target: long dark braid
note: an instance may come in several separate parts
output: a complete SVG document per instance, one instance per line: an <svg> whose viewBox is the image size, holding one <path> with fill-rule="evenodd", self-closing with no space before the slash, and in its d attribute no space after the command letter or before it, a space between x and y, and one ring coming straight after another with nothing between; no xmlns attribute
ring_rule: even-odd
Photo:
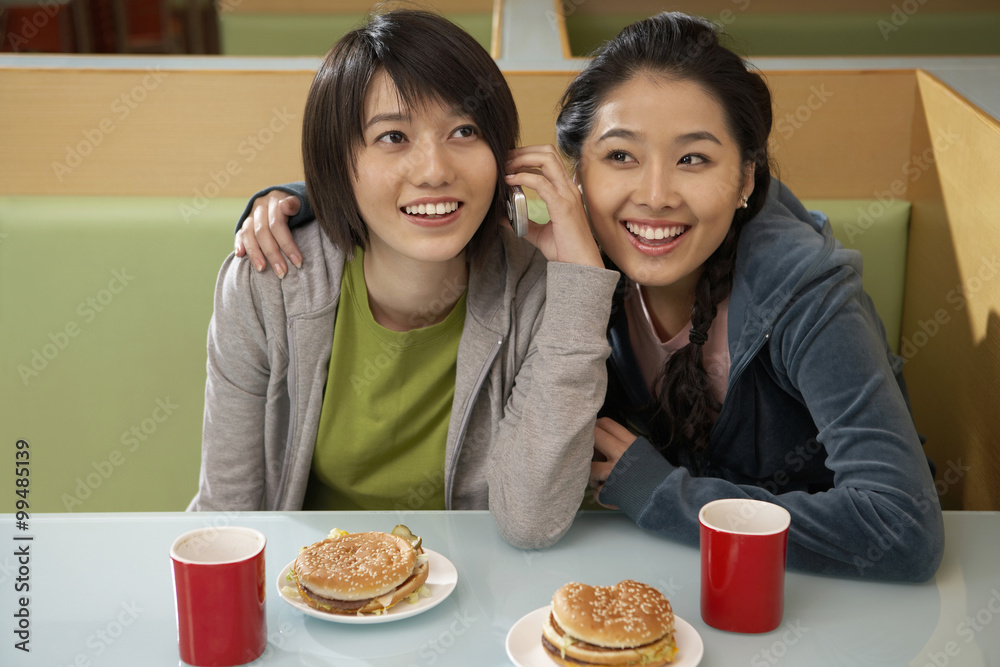
<svg viewBox="0 0 1000 667"><path fill-rule="evenodd" d="M710 327L718 312L717 306L730 295L739 229L733 224L721 245L708 259L695 288L695 302L692 309L690 343L678 350L667 359L654 387L656 410L654 417L657 445L666 452L672 449L689 449L695 456L695 462L707 448L710 430L721 407L712 390L711 378L704 364L703 351Z"/></svg>
<svg viewBox="0 0 1000 667"><path fill-rule="evenodd" d="M642 72L698 82L721 103L730 131L739 146L744 167L754 169L754 188L743 208L736 209L729 232L718 249L707 260L695 288L695 300L691 316L690 343L669 357L654 386L654 444L673 460L686 452L696 465L708 448L710 433L721 406L712 393L711 381L703 363L703 346L720 303L731 293L739 236L746 223L764 206L770 182L770 166L767 142L772 122L771 96L763 77L720 41L718 28L709 21L676 12L665 12L629 26L598 52L593 60L570 85L562 99L557 124L558 147L573 161L579 163L583 143L591 132L598 109L614 90Z"/></svg>

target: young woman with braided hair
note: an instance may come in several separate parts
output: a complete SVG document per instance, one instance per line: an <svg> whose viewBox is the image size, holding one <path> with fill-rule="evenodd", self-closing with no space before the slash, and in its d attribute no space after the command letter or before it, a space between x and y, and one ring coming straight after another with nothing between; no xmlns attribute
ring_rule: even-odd
<svg viewBox="0 0 1000 667"><path fill-rule="evenodd" d="M917 582L933 577L942 557L943 527L932 475L910 413L901 360L890 351L881 322L861 284L861 256L835 242L822 215L811 215L783 184L771 178L767 141L771 127L771 96L762 77L722 44L712 23L682 14L664 13L631 25L598 53L564 93L557 125L559 149L571 162L592 230L609 265L623 273L609 323L608 393L596 429L591 484L598 502L623 510L641 527L690 544L698 544L698 510L718 498L747 497L778 503L791 513L788 564L793 568L834 575ZM515 149L506 181L543 192L564 170L559 154L551 145ZM299 204L276 196L257 213L278 223ZM294 252L277 234L261 244ZM260 249L246 230L237 242Z"/></svg>
<svg viewBox="0 0 1000 667"><path fill-rule="evenodd" d="M910 414L900 359L890 352L882 325L861 285L861 256L842 247L770 173L767 141L771 126L771 96L762 77L720 43L713 24L680 14L663 14L626 27L567 88L557 122L559 147L574 164L594 233L605 254L627 278L620 303L610 321L609 393L595 432L596 448L606 460L593 463L591 481L602 503L619 507L643 527L697 545L699 508L708 501L729 497L750 497L778 503L791 513L788 560L792 567L833 574L896 580L924 580L935 574L943 546L942 522L931 473Z"/></svg>

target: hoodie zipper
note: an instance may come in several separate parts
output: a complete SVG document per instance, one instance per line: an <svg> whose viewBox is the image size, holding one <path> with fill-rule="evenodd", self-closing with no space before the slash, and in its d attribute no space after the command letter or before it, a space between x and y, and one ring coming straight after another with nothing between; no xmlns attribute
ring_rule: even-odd
<svg viewBox="0 0 1000 667"><path fill-rule="evenodd" d="M448 482L446 490L446 510L452 510L452 495L455 473L463 444L465 435L477 397L484 383L490 369L504 341L501 335L495 342L477 379L472 391L469 396L469 400L461 422L456 443L455 451L450 464L447 478Z"/></svg>
<svg viewBox="0 0 1000 667"><path fill-rule="evenodd" d="M288 354L288 370L286 380L289 399L289 412L290 426L285 447L285 455L282 467L282 477L276 493L276 505L275 510L283 509L288 478L291 473L290 459L293 454L293 445L297 421L296 416L296 381L297 381L295 349L293 327L293 322L289 321L287 328Z"/></svg>
<svg viewBox="0 0 1000 667"><path fill-rule="evenodd" d="M735 386L745 370L760 350L769 339L772 332L772 326L769 322L763 334L743 356L738 366L732 373L728 386ZM790 292L791 296L797 294L801 286L812 280L818 272L818 268L823 264L832 252L834 247L832 237L824 234L826 238L823 251L812 263ZM723 423L725 415L720 414L715 425ZM783 305L782 312L787 307L787 303ZM771 323L777 318L772 318ZM723 405L727 405L724 400Z"/></svg>

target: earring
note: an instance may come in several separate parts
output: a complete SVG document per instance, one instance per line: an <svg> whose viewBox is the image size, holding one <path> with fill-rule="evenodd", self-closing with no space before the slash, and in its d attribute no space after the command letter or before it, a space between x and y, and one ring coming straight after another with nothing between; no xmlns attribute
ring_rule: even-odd
<svg viewBox="0 0 1000 667"><path fill-rule="evenodd" d="M748 198L744 196L744 197L741 198L740 203L740 208L745 209L748 207Z"/></svg>

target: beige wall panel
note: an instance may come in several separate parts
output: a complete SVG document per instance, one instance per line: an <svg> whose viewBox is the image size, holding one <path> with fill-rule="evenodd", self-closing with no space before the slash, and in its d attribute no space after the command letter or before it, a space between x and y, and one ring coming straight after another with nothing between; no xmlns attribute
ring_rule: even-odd
<svg viewBox="0 0 1000 667"><path fill-rule="evenodd" d="M558 102L566 87L575 76L575 72L504 72L518 108L521 125L521 145L555 144L555 123Z"/></svg>
<svg viewBox="0 0 1000 667"><path fill-rule="evenodd" d="M903 171L910 156L911 122L916 91L913 71L891 71L789 72L764 72L772 92L774 105L774 122L771 145L772 157L778 164L778 173L801 198L871 198L895 184L905 198L906 177Z"/></svg>
<svg viewBox="0 0 1000 667"><path fill-rule="evenodd" d="M313 72L117 71L47 70L0 70L0 148L6 159L0 161L0 194L188 195L245 196L268 184L301 177L300 132L304 103Z"/></svg>
<svg viewBox="0 0 1000 667"><path fill-rule="evenodd" d="M773 92L775 111L772 150L780 175L801 197L854 198L871 198L879 193L901 188L904 196L908 181L905 171L910 160L910 135L916 87L913 71L884 72L775 72L764 73ZM555 143L554 125L558 101L574 73L506 72L521 115L523 143ZM869 103L870 99L880 99L877 108Z"/></svg>
<svg viewBox="0 0 1000 667"><path fill-rule="evenodd" d="M946 509L1000 510L1000 354L1000 238L997 212L1000 208L1000 126L930 75L920 72L917 77L928 128L923 142L932 144L941 191L935 194L933 179L918 182L913 188L916 202L911 226L902 351L908 359L906 370L918 424L928 437L928 451L939 465L938 486Z"/></svg>
<svg viewBox="0 0 1000 667"><path fill-rule="evenodd" d="M313 72L251 72L189 71L161 72L58 70L0 70L0 116L6 120L0 128L0 148L14 159L0 161L0 194L193 195L231 177L219 196L245 196L263 185L301 178L300 135L302 112ZM555 104L574 74L560 73L506 73L521 115L523 144L554 143Z"/></svg>
<svg viewBox="0 0 1000 667"><path fill-rule="evenodd" d="M0 193L73 194L192 195L213 183L213 173L232 177L221 195L242 196L264 184L300 177L299 136L304 101L313 72L291 72L0 70L0 116L6 120L0 130L0 144L14 158L0 162ZM774 154L782 176L803 197L870 197L904 178L915 85L912 73L778 72L767 75L775 97ZM573 72L507 72L507 76L521 114L523 143L555 143L554 124L558 99L573 76ZM884 101L877 109L864 101L875 97Z"/></svg>

